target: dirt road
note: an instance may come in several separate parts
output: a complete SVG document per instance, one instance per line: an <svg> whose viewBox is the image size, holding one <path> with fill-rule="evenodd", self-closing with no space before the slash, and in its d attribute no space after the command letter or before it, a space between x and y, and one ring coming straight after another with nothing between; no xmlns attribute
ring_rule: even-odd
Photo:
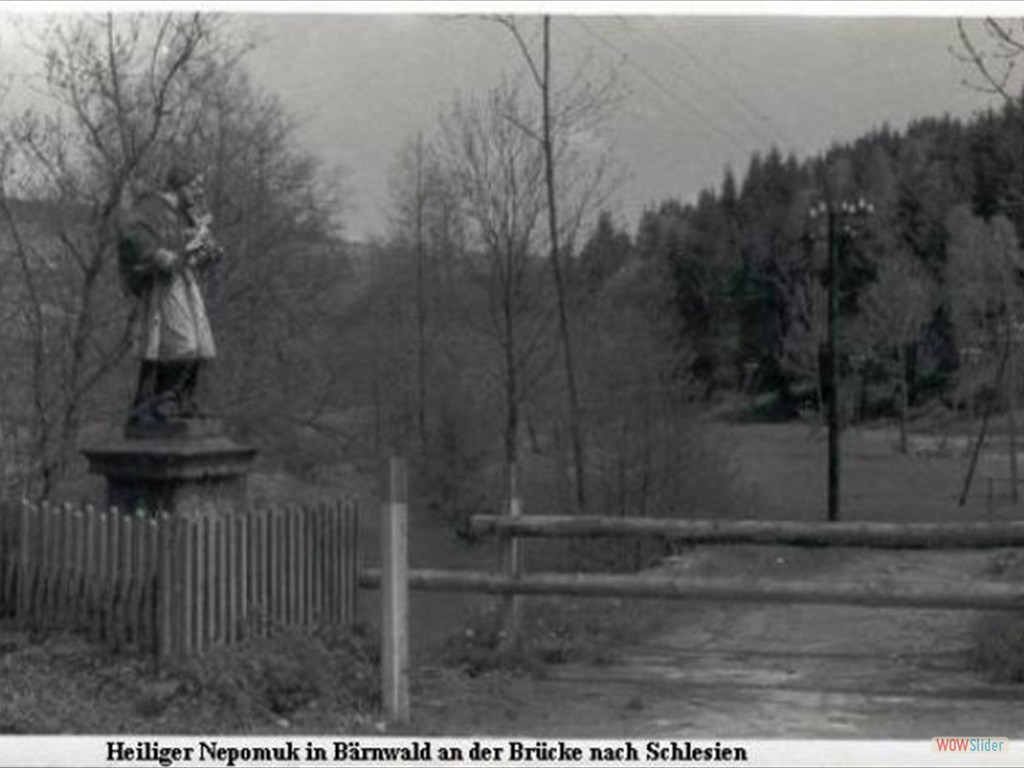
<svg viewBox="0 0 1024 768"><path fill-rule="evenodd" d="M418 680L416 706L422 721L447 734L485 733L575 737L717 735L742 737L839 738L923 738L953 734L1018 736L1024 732L1024 691L1020 686L989 684L973 670L972 655L975 613L823 606L762 606L746 604L676 604L674 618L663 631L624 650L613 665L552 665L542 679L490 676L469 680L428 669ZM821 564L820 578L844 580L886 575L911 580L952 582L964 578L983 578L990 556L971 553L856 553L832 569L824 561L830 552L802 553L799 573ZM737 566L767 551L738 548L693 551L664 567L696 573L719 573L727 561ZM791 568L780 549L777 577Z"/></svg>
<svg viewBox="0 0 1024 768"><path fill-rule="evenodd" d="M652 610L672 611L662 630L621 650L615 663L604 665L553 665L541 679L492 674L470 679L439 669L420 669L414 687L415 729L452 735L467 734L595 737L698 736L821 738L928 738L939 735L996 735L1014 738L1024 733L1024 686L988 684L972 667L978 616L975 612L742 604L652 603ZM694 549L665 563L662 568L702 575L737 573L845 581L889 576L900 580L947 583L992 579L991 564L998 552L879 552L740 547ZM959 457L895 457L883 440L848 436L847 510L851 519L947 519L978 514L976 505L961 510L953 502L962 463ZM825 488L817 470L821 448L798 427L729 427L722 438L735 441L733 459L765 517L816 517Z"/></svg>

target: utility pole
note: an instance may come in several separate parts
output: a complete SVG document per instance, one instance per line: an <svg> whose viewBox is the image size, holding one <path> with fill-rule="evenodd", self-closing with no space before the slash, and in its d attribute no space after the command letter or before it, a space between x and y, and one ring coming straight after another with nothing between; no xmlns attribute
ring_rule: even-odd
<svg viewBox="0 0 1024 768"><path fill-rule="evenodd" d="M873 206L862 198L855 203L844 201L838 204L820 202L809 210L809 217L813 220L823 215L826 223L827 253L826 279L827 287L827 327L826 346L828 403L827 412L828 434L828 521L837 521L840 517L840 440L841 426L839 416L839 343L838 339L840 278L840 261L855 233L854 219L863 217L873 212Z"/></svg>
<svg viewBox="0 0 1024 768"><path fill-rule="evenodd" d="M828 373L828 521L839 520L840 508L840 428L838 408L839 384L839 377L837 328L838 318L839 237L837 231L837 212L830 206L827 211L828 243L828 265L827 269L828 295L827 325Z"/></svg>

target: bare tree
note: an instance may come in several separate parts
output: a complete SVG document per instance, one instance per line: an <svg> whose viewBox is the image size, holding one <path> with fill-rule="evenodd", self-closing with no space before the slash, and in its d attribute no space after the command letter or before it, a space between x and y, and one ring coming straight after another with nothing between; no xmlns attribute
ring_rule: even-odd
<svg viewBox="0 0 1024 768"><path fill-rule="evenodd" d="M545 342L550 330L550 317L542 284L537 280L536 259L538 232L544 208L544 160L533 140L515 126L528 122L517 88L507 85L491 91L484 102L458 102L442 122L445 164L463 202L465 214L471 224L467 246L482 255L484 268L475 278L486 294L490 331L501 353L500 366L504 405L504 453L508 466L517 463L522 403L527 393L545 375L552 359L552 349Z"/></svg>
<svg viewBox="0 0 1024 768"><path fill-rule="evenodd" d="M0 184L0 216L9 248L18 264L24 327L31 339L28 389L32 394L31 434L40 493L49 494L66 469L81 423L87 397L129 349L128 320L116 306L116 278L112 279L115 221L131 181L142 165L184 129L196 91L225 60L215 45L217 21L201 15L126 16L110 14L55 20L41 37L46 76L43 92L55 107L51 113L29 111L9 121L2 134L3 175ZM40 206L18 206L16 199L40 200Z"/></svg>
<svg viewBox="0 0 1024 768"><path fill-rule="evenodd" d="M221 18L208 15L107 14L57 18L40 38L47 76L43 94L50 97L53 111L20 114L4 125L0 157L0 227L18 277L16 296L24 342L19 345L19 388L25 399L37 487L31 490L48 495L68 468L81 427L106 422L123 409L120 390L107 374L121 369L132 342L131 304L121 294L116 255L116 221L138 188L159 184L171 159L185 155L206 171L218 236L230 251L210 283L211 311L222 343L217 384L233 412L262 411L292 419L317 406L315 390L329 387L332 373L317 365L317 320L331 309L324 295L337 277L330 256L331 215L313 160L291 149L291 125L278 103L254 90L235 64L248 47L230 34Z"/></svg>
<svg viewBox="0 0 1024 768"><path fill-rule="evenodd" d="M450 257L451 244L449 235L452 209L435 149L426 143L422 133L418 133L413 141L400 152L392 168L390 187L393 212L392 227L397 246L411 254L414 262L415 286L416 427L422 452L426 453L429 432L427 423L429 336L428 306L432 303L427 284L435 282L435 256L442 254L449 258L446 276L449 285L451 280Z"/></svg>
<svg viewBox="0 0 1024 768"><path fill-rule="evenodd" d="M279 101L254 87L241 71L222 73L204 90L201 110L204 118L179 148L208 171L209 196L217 230L228 252L211 274L208 286L212 317L222 343L215 384L228 413L256 430L283 431L297 426L317 428L342 383L345 372L325 350L334 348L331 336L347 308L338 300L348 277L339 235L340 191L314 158L297 148L293 123Z"/></svg>
<svg viewBox="0 0 1024 768"><path fill-rule="evenodd" d="M819 420L824 420L821 356L827 337L827 293L817 274L806 272L797 276L787 287L789 301L786 305L786 330L782 340L781 367L785 373L803 380L814 381L816 406Z"/></svg>
<svg viewBox="0 0 1024 768"><path fill-rule="evenodd" d="M934 311L937 286L920 262L905 251L901 250L890 254L880 262L874 283L860 298L860 313L856 321L854 333L866 354L883 362L898 386L900 452L907 453L907 419L909 407L908 352L918 342Z"/></svg>
<svg viewBox="0 0 1024 768"><path fill-rule="evenodd" d="M542 18L542 49L539 59L530 48L515 17L501 15L496 19L510 31L522 54L540 94L541 106L541 123L539 133L527 125L519 124L524 131L538 141L543 152L548 234L548 252L555 288L558 324L568 401L568 418L575 473L575 501L578 512L586 511L586 458L584 442L584 429L572 340L567 281L563 259L567 237L559 225L560 205L569 202L560 198L556 176L566 170L568 159L560 149L572 132L594 124L607 111L615 99L611 81L597 88L587 86L579 87L575 78L570 79L571 88L556 93L553 83L550 27L552 18L545 14ZM569 216L574 229L578 227L584 213L596 201L606 167L600 162L593 177L576 190L583 193Z"/></svg>
<svg viewBox="0 0 1024 768"><path fill-rule="evenodd" d="M989 359L990 382L996 393L1002 393L1006 408L1010 440L1010 466L1013 495L1015 500L1017 474L1015 408L1016 404L1015 341L1024 311L1024 300L1018 280L1024 265L1014 228L1004 216L997 216L987 222L974 216L967 206L957 206L949 215L947 225L950 237L946 282L950 312L960 347L979 345ZM996 398L989 398L961 498L964 503L987 427L992 401Z"/></svg>

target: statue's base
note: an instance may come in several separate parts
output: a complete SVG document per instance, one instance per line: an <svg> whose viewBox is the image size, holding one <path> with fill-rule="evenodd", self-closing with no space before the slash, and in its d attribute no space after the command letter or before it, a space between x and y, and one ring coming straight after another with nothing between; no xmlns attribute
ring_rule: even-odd
<svg viewBox="0 0 1024 768"><path fill-rule="evenodd" d="M179 419L151 424L129 424L125 429L125 438L83 450L91 472L106 476L108 506L128 511L166 512L197 511L228 506L238 509L247 508L246 477L256 453L254 448L238 444L223 434L221 422L214 419Z"/></svg>
<svg viewBox="0 0 1024 768"><path fill-rule="evenodd" d="M129 421L124 428L124 438L131 440L141 439L176 440L183 440L223 436L224 432L221 420L213 418L177 418L159 422L151 422Z"/></svg>

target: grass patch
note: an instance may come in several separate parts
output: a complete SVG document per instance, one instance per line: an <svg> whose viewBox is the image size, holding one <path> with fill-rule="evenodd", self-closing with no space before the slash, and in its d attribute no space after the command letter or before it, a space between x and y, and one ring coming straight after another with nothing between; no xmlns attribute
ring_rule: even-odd
<svg viewBox="0 0 1024 768"><path fill-rule="evenodd" d="M985 615L976 621L973 634L973 665L976 671L992 683L1024 683L1024 614L1001 613ZM1015 549L994 554L985 570L986 575L997 580L1019 582L1024 578L1024 555Z"/></svg>
<svg viewBox="0 0 1024 768"><path fill-rule="evenodd" d="M501 671L542 677L546 665L572 663L610 664L616 660L616 648L657 626L660 613L653 601L624 601L618 598L529 597L522 600L520 633L514 638L505 623L505 611L500 603L476 613L461 627L450 635L445 646L443 662L471 676Z"/></svg>
<svg viewBox="0 0 1024 768"><path fill-rule="evenodd" d="M73 635L59 634L37 637L0 626L0 686L6 694L0 702L0 733L222 733L310 731L361 731L371 726L379 706L377 642L359 632L311 634L282 628L269 636L210 651L203 656L161 666L152 656L122 652L115 654Z"/></svg>
<svg viewBox="0 0 1024 768"><path fill-rule="evenodd" d="M975 628L974 663L975 670L989 681L996 683L1024 683L1024 614L1011 614L1009 615L987 616L979 620Z"/></svg>
<svg viewBox="0 0 1024 768"><path fill-rule="evenodd" d="M252 724L291 720L308 710L340 713L371 714L379 705L377 643L361 635L317 632L311 633L290 629L279 629L266 638L257 638L234 647L220 648L189 660L172 670L171 674L187 700L191 698L207 707L232 730L245 730Z"/></svg>

